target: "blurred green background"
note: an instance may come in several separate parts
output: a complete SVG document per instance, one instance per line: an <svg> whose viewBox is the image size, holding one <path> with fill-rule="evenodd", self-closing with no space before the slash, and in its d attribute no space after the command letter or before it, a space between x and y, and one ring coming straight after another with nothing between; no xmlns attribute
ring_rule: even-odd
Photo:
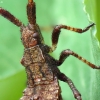
<svg viewBox="0 0 100 100"><path fill-rule="evenodd" d="M91 34L92 46L92 50L95 62L96 65L100 66L100 10L99 12L100 6L100 1L98 0L84 0L85 8L85 9L90 20L91 20L96 23L95 27L91 29ZM92 76L91 81L92 79L91 84L92 82L91 86L90 99L91 100L100 100L100 70L93 71L92 69L92 74L91 78Z"/></svg>
<svg viewBox="0 0 100 100"><path fill-rule="evenodd" d="M0 17L0 100L18 100L22 96L22 92L26 86L26 75L24 67L20 65L20 59L22 58L23 52L23 47L20 38L20 29L7 20L1 16ZM37 22L40 26L44 27L54 25L64 24L67 25L84 29L89 24L87 16L83 10L83 7L82 0L35 0L36 4ZM66 74L66 75L72 79L75 85L82 95L83 100L89 100L91 91L91 75L92 69L90 68L85 64L75 58L71 56L59 67L61 71L62 72ZM62 30L57 48L54 53L50 54L55 58L58 59L60 54L62 50L69 49L73 50L74 51L88 60L94 63L92 55L91 44L91 40L89 31L81 35L77 34L77 33L66 30ZM27 0L0 0L0 7L2 7L10 12L19 19L20 19L26 26L28 22L27 18L26 11ZM66 83L60 82L61 87L62 91L63 100L75 100L71 90L70 89ZM51 45L51 37L52 29L48 31L42 30L42 31L44 38L46 44Z"/></svg>

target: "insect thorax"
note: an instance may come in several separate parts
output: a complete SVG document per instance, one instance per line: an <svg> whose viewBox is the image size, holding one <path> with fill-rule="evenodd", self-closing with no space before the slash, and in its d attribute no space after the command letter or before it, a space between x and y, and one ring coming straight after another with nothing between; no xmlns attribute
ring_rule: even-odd
<svg viewBox="0 0 100 100"><path fill-rule="evenodd" d="M31 97L35 100L35 99L38 100L37 98L41 98L45 99L44 98L48 100L55 100L53 99L58 100L56 99L60 96L56 96L59 95L60 92L58 80L57 78L52 71L52 70L49 65L45 60L46 60L44 56L43 57L43 53L38 44L37 46L35 46L31 48L29 48L24 50L24 54L21 62L25 67L27 73L28 85L28 86L24 92L24 95L28 94L30 98L32 94L35 94ZM26 98L26 96L25 96L22 98ZM24 99L23 99L21 100L26 100ZM46 94L46 98L45 96ZM52 93L54 94L51 94Z"/></svg>

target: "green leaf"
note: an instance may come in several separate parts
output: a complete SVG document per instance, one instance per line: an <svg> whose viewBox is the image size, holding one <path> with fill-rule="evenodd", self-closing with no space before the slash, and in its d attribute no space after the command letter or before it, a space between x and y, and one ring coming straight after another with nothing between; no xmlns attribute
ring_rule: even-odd
<svg viewBox="0 0 100 100"><path fill-rule="evenodd" d="M23 47L21 43L20 36L19 28L18 28L7 20L1 16L0 17L0 100L18 100L21 96L23 89L26 85L26 75L24 67L20 65L20 60L23 54ZM62 24L80 28L84 28L88 25L89 25L87 18L83 10L83 5L81 0L33 0L36 2L37 22L40 26L48 26ZM74 83L77 88L80 92L82 96L83 100L89 100L90 95L91 73L92 68L91 70L86 64L84 64L73 57L69 57L64 63L63 65L59 66L60 70L73 80ZM51 54L55 59L58 59L60 54L62 50L69 49L73 50L77 53L90 61L92 61L90 41L91 41L89 37L90 37L89 31L81 35L77 33L68 31L69 30L63 30L62 29L57 48L55 52ZM27 0L15 0L17 1L11 0L2 0L3 2L2 4L0 1L0 7L2 7L6 9L19 19L25 24L27 25L28 21L27 23L26 8ZM62 95L64 100L75 100L74 96L73 96L72 92L66 83L62 82L60 82L61 87L62 91ZM51 45L51 36L52 30L49 31L51 32L43 31L42 32L43 36L46 44ZM96 100L98 99L93 99Z"/></svg>
<svg viewBox="0 0 100 100"><path fill-rule="evenodd" d="M100 10L99 12L100 6L100 1L98 0L84 0L85 8L86 12L88 15L88 17L90 21L92 20L96 25L96 27L92 28L91 33L91 37L93 49L92 49L94 57L94 58L96 65L100 66L100 43L99 45L100 37L100 27L99 29L100 25L100 12L99 14ZM94 71L96 72L91 72L92 77L91 80L91 87L90 96L90 100L100 100L100 71Z"/></svg>

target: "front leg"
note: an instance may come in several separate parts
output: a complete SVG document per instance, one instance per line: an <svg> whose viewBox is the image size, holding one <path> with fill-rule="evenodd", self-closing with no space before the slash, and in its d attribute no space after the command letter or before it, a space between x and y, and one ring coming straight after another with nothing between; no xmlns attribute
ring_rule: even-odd
<svg viewBox="0 0 100 100"><path fill-rule="evenodd" d="M66 25L59 25L55 26L55 27L52 33L52 45L51 52L52 52L56 49L59 37L61 30L62 29L64 29L72 31L79 33L83 33L90 29L90 27L94 26L95 24L93 22L92 24L83 29L71 27Z"/></svg>

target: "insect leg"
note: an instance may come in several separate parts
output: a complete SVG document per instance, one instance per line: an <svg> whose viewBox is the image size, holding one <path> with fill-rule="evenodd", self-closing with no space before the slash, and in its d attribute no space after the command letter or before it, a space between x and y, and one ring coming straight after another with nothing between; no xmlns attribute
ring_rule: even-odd
<svg viewBox="0 0 100 100"><path fill-rule="evenodd" d="M57 74L58 79L67 83L71 89L73 93L75 98L78 100L82 100L81 95L77 89L76 88L74 84L71 79L66 76L64 75L66 74L64 74L60 72L58 73Z"/></svg>
<svg viewBox="0 0 100 100"><path fill-rule="evenodd" d="M59 36L62 28L63 29L64 29L76 32L80 33L87 32L85 31L89 30L89 28L95 25L93 22L92 24L83 29L71 27L66 25L59 25L55 26L55 27L52 33L52 46L51 51L54 51L56 48L58 41Z"/></svg>
<svg viewBox="0 0 100 100"><path fill-rule="evenodd" d="M27 10L27 14L28 18L30 24L35 25L36 23L36 15L35 2L32 0L28 0Z"/></svg>
<svg viewBox="0 0 100 100"><path fill-rule="evenodd" d="M1 15L6 18L14 24L19 27L22 25L22 22L21 22L15 17L10 13L2 8L0 6L0 15Z"/></svg>
<svg viewBox="0 0 100 100"><path fill-rule="evenodd" d="M80 56L76 53L68 49L63 51L62 51L60 55L59 62L58 60L60 66L68 56L71 55L77 58L91 67L91 68L96 69L100 69L100 65L99 67L93 64L82 57Z"/></svg>

